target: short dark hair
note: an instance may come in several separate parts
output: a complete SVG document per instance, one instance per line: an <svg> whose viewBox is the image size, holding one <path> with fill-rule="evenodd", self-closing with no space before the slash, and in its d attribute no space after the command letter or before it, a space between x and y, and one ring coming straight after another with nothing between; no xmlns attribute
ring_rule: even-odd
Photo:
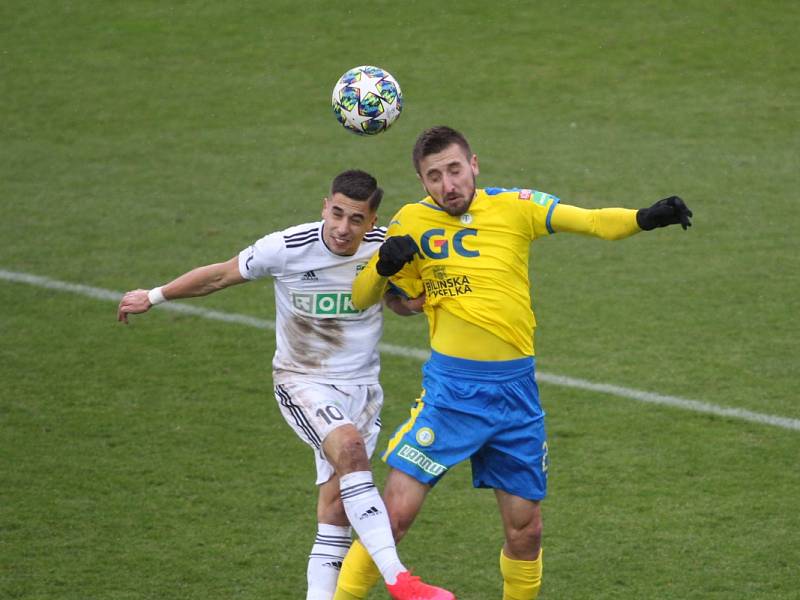
<svg viewBox="0 0 800 600"><path fill-rule="evenodd" d="M378 186L375 178L364 171L360 170L348 170L341 173L334 178L331 187L331 194L340 193L354 200L369 202L369 209L374 212L378 209L383 195L383 190Z"/></svg>
<svg viewBox="0 0 800 600"><path fill-rule="evenodd" d="M419 174L421 160L427 156L433 154L440 152L452 144L458 144L464 151L469 159L472 155L472 151L468 142L463 134L447 126L435 126L422 132L417 139L412 152L412 158L415 169Z"/></svg>

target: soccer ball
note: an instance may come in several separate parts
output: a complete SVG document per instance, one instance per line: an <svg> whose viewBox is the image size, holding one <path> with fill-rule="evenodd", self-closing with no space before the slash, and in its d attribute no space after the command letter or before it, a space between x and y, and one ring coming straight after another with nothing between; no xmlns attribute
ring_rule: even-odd
<svg viewBox="0 0 800 600"><path fill-rule="evenodd" d="M388 129L399 117L403 106L403 98L399 84L391 74L381 68L373 66L360 66L351 69L344 73L334 86L332 96L333 111L340 124L347 130L360 135L375 135Z"/></svg>

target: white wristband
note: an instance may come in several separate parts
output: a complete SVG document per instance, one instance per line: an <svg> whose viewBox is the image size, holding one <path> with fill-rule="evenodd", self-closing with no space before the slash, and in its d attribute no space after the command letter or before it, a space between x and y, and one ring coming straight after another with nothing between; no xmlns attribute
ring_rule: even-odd
<svg viewBox="0 0 800 600"><path fill-rule="evenodd" d="M148 298L152 306L153 305L157 305L167 301L163 293L161 285L148 291Z"/></svg>

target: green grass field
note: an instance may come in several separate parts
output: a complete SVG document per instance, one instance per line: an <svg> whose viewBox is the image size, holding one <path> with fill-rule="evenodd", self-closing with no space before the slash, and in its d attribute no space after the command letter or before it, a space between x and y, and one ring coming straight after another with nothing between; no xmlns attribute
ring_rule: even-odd
<svg viewBox="0 0 800 600"><path fill-rule="evenodd" d="M482 185L535 187L582 206L645 206L667 195L680 194L696 213L689 233L673 228L614 243L563 235L535 243L532 262L538 367L544 372L799 421L796 364L800 358L800 277L797 240L800 139L800 4L787 1L411 2L332 3L318 2L9 2L0 3L0 270L118 291L161 284L196 265L227 259L268 231L317 218L331 177L347 167L373 171L386 191L381 221L422 194L409 160L412 143L422 128L443 122L465 131L480 159ZM0 597L19 599L303 599L306 556L313 540L315 500L311 454L283 422L272 397L269 365L274 346L271 331L160 310L118 326L113 301L12 281L3 275L0 288ZM553 460L545 517L544 600L796 598L800 587L800 430L649 403L542 382ZM462 464L438 486L400 551L406 562L428 579L455 590L460 600L501 598L497 560L503 536L491 492L471 489L469 468ZM385 135L366 140L344 132L330 113L329 92L342 71L359 64L381 64L399 79L407 102L401 120ZM388 354L383 359L386 435L400 423L419 390L420 360ZM188 304L265 319L274 317L271 284L244 286ZM385 342L424 350L426 323L387 316Z"/></svg>

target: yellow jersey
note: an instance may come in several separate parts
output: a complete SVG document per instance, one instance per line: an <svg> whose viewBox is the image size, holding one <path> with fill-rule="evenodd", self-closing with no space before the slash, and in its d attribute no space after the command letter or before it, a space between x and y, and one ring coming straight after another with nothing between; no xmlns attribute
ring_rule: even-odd
<svg viewBox="0 0 800 600"><path fill-rule="evenodd" d="M640 231L635 220L635 210L619 209L588 210L560 204L557 197L530 189L478 188L467 213L452 217L428 197L417 203L404 205L389 222L387 237L409 235L416 241L420 252L389 281L410 298L426 293L424 309L429 322L431 345L435 350L453 356L481 360L504 360L534 354L533 334L536 323L530 299L529 260L531 241L558 231L583 233L609 239L618 239ZM352 302L358 308L364 308L381 298L387 280L378 275L374 267L378 259L376 254L354 283Z"/></svg>

